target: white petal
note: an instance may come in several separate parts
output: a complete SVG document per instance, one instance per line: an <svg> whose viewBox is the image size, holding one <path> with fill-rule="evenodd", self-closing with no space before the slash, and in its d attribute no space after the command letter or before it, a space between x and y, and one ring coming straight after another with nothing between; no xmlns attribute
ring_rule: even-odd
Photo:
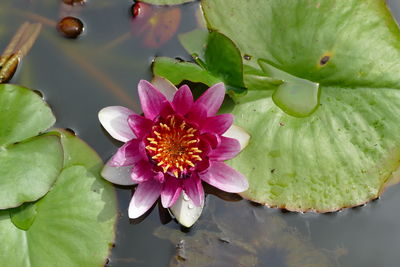
<svg viewBox="0 0 400 267"><path fill-rule="evenodd" d="M102 172L101 173L102 177L108 181L114 184L123 185L133 185L135 184L132 179L131 176L131 172L132 166L117 167L113 167L106 164L103 168Z"/></svg>
<svg viewBox="0 0 400 267"><path fill-rule="evenodd" d="M250 139L250 135L242 128L238 126L234 125L232 125L223 135L223 136L231 138L233 138L239 141L241 148L242 151L248 144Z"/></svg>
<svg viewBox="0 0 400 267"><path fill-rule="evenodd" d="M110 106L99 110L98 117L102 125L112 137L122 142L126 142L136 137L130 128L128 124L128 117L135 113L127 108L120 106Z"/></svg>
<svg viewBox="0 0 400 267"><path fill-rule="evenodd" d="M129 205L128 214L129 218L134 219L139 217L149 210L157 200L159 198L163 185L156 180L152 179L142 183L140 183L137 187L133 195Z"/></svg>
<svg viewBox="0 0 400 267"><path fill-rule="evenodd" d="M175 203L170 209L171 212L175 217L180 224L186 227L190 227L197 221L201 214L204 206L204 200L203 203L200 207L195 206L191 199L188 197L184 191L182 191L181 195Z"/></svg>
<svg viewBox="0 0 400 267"><path fill-rule="evenodd" d="M168 80L164 78L157 76L156 76L152 79L151 83L169 100L167 101L172 101L173 98L175 94L178 89Z"/></svg>

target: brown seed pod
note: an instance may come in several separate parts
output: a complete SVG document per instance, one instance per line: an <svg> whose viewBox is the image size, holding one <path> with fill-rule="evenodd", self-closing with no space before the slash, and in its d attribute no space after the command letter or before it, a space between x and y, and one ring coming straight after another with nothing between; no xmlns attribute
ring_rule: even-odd
<svg viewBox="0 0 400 267"><path fill-rule="evenodd" d="M64 37L74 39L78 37L83 31L84 27L83 22L77 18L73 17L66 17L62 19L61 19L57 25L58 30Z"/></svg>

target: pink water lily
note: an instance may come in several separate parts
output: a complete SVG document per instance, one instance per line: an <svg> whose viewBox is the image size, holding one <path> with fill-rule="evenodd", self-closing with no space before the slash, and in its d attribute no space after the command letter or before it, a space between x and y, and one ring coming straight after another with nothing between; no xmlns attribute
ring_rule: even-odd
<svg viewBox="0 0 400 267"><path fill-rule="evenodd" d="M139 115L124 107L115 106L102 109L99 113L99 119L105 129L115 138L125 143L109 161L104 168L102 174L105 179L117 184L127 185L138 184L129 206L129 218L137 218L150 209L160 196L163 207L169 208L182 225L191 226L200 215L204 202L203 181L224 191L234 193L246 191L249 183L245 177L223 162L236 156L249 140L249 136L238 127L232 125L234 117L230 114L216 115L223 101L225 94L225 88L222 82L212 86L195 101L189 87L184 85L178 90L166 80L159 79L153 84L143 80L139 82L138 90L144 116Z"/></svg>

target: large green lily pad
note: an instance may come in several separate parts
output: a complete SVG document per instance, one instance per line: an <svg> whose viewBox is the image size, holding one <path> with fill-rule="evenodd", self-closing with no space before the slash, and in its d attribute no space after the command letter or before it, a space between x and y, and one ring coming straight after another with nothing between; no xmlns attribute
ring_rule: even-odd
<svg viewBox="0 0 400 267"><path fill-rule="evenodd" d="M46 103L40 96L31 90L19 86L6 84L0 84L0 167L0 209L5 209L19 206L23 203L37 200L48 192L58 176L63 166L63 152L59 137L55 135L51 135L38 137L33 137L42 132L52 125L55 121L54 115Z"/></svg>
<svg viewBox="0 0 400 267"><path fill-rule="evenodd" d="M320 84L320 106L313 114L304 118L291 117L276 106L272 100L273 91L251 91L239 101L233 110L238 125L246 129L252 136L249 146L236 158L229 163L248 177L250 184L249 190L241 194L246 198L268 205L299 211L314 210L324 212L361 204L378 196L395 170L399 167L400 157L400 109L400 32L383 1L370 0L360 1L356 0L342 1L329 0L323 1L304 0L294 1L253 0L245 2L236 0L203 0L202 5L209 27L222 33L232 39L244 55L249 55L246 64L258 69L259 59L293 76Z"/></svg>
<svg viewBox="0 0 400 267"><path fill-rule="evenodd" d="M103 266L115 237L114 229L116 218L116 196L112 185L102 179L99 174L102 162L95 152L78 138L68 133L61 131L62 141L66 152L65 159L65 168L57 180L52 190L45 196L34 204L26 205L13 210L0 211L0 234L6 242L0 247L0 260L4 266Z"/></svg>

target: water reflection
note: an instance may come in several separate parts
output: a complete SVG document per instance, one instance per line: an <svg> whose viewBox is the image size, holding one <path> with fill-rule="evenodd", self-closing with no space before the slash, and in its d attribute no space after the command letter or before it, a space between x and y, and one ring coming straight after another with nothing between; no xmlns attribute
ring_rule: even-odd
<svg viewBox="0 0 400 267"><path fill-rule="evenodd" d="M210 266L283 266L292 267L311 266L319 267L338 266L338 259L346 249L341 249L341 253L313 246L309 236L301 234L295 227L289 226L281 216L271 214L263 207L255 208L249 205L248 201L243 201L234 203L224 202L219 203L210 198L211 202L207 204L208 213L200 222L195 231L189 235L177 230L173 230L165 226L158 227L154 233L158 237L169 240L176 246L176 254L171 258L170 266L201 266L206 263Z"/></svg>

